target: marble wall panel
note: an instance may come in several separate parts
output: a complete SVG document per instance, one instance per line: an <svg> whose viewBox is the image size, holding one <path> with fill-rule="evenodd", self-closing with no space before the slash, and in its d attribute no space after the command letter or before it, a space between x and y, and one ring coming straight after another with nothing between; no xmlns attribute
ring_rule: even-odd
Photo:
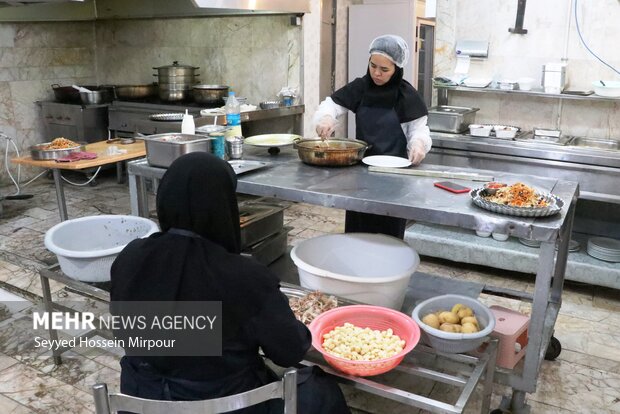
<svg viewBox="0 0 620 414"><path fill-rule="evenodd" d="M320 29L321 7L320 0L310 0L311 13L303 15L303 43L304 47L303 52L303 89L304 93L303 100L305 105L304 122L304 136L312 136L316 134L313 127L312 118L320 102L319 96L320 64Z"/></svg>

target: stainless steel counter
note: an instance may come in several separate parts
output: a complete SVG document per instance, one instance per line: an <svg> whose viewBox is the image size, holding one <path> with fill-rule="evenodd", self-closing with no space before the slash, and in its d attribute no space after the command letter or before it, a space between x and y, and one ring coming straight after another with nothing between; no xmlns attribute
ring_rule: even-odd
<svg viewBox="0 0 620 414"><path fill-rule="evenodd" d="M238 176L238 192L261 196L266 196L332 207L407 218L422 222L454 226L466 229L494 231L541 241L534 294L486 285L485 291L505 295L532 302L527 351L522 369L512 371L498 370L495 374L496 381L513 389L510 407L515 414L527 412L525 394L536 391L536 385L542 359L553 334L553 328L559 312L571 230L580 185L575 182L543 177L424 164L424 169L450 170L456 172L474 172L493 175L496 179L506 181L521 181L547 191L551 191L565 201L561 213L547 218L521 218L492 213L474 206L468 194L453 194L432 186L436 178L371 172L363 165L339 168L318 167L302 164L295 151L289 148L274 156L268 155L266 148L250 148L246 146L245 155L247 159L271 162L268 167ZM166 173L164 169L150 167L145 159L128 163L132 214L145 215L149 213L145 183L146 178L159 179ZM472 186L476 183L459 180L463 184Z"/></svg>
<svg viewBox="0 0 620 414"><path fill-rule="evenodd" d="M591 148L540 143L527 138L517 141L486 138L480 138L454 134L432 132L433 147L425 162L455 166L463 168L477 168L506 171L511 173L537 175L567 180L578 181L580 185L580 198L615 203L620 203L620 188L617 184L620 179L620 151L613 151Z"/></svg>
<svg viewBox="0 0 620 414"><path fill-rule="evenodd" d="M441 224L476 230L493 231L544 241L555 240L566 218L568 207L579 192L577 183L548 178L425 164L424 169L459 172L474 172L493 175L496 180L511 182L521 181L545 191L551 191L567 203L561 213L555 216L541 219L505 216L488 212L473 205L468 194L453 194L432 186L437 178L407 176L394 174L369 172L367 166L360 164L352 167L338 168L317 167L304 164L299 160L296 151L287 148L275 156L268 155L266 148L257 149L246 146L245 158L269 162L268 167L239 176L238 183L238 192L261 196L275 197L291 201L303 202L337 208L405 218L424 222ZM128 163L128 173L142 177L160 178L165 170L151 167L145 160ZM132 193L132 214L146 215L147 207L137 205L146 198ZM480 186L476 182L457 180L468 187Z"/></svg>

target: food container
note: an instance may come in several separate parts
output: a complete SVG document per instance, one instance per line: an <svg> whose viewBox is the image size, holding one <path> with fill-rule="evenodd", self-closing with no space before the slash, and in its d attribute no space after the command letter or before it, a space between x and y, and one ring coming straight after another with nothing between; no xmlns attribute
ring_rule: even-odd
<svg viewBox="0 0 620 414"><path fill-rule="evenodd" d="M493 130L493 126L489 125L471 124L470 126L469 124L470 135L475 136L485 137L489 137L492 130Z"/></svg>
<svg viewBox="0 0 620 414"><path fill-rule="evenodd" d="M428 114L428 126L433 131L445 132L460 133L466 130L470 124L474 123L475 119L475 114L480 108L459 107L453 106L437 106L429 109Z"/></svg>
<svg viewBox="0 0 620 414"><path fill-rule="evenodd" d="M451 353L461 353L471 351L475 349L483 343L486 337L490 335L495 326L495 317L489 308L476 299L466 296L461 295L447 294L449 295L436 296L419 303L413 310L412 317L422 330L421 337L423 341L440 352ZM474 314L478 320L480 331L475 333L459 333L445 332L434 328L422 322L422 318L427 314L436 312L442 310L451 310L454 305L460 303L472 309Z"/></svg>
<svg viewBox="0 0 620 414"><path fill-rule="evenodd" d="M205 85L202 84L198 85L194 85L192 88L194 101L198 103L204 103L204 104L221 106L224 105L224 97L228 95L229 87L224 85Z"/></svg>
<svg viewBox="0 0 620 414"><path fill-rule="evenodd" d="M62 222L54 226L46 232L44 240L46 248L57 255L59 264L64 274L71 278L88 282L104 282L110 280L110 269L119 252L131 241L138 238L143 238L159 230L156 223L146 218L128 215L97 215L68 220Z"/></svg>
<svg viewBox="0 0 620 414"><path fill-rule="evenodd" d="M620 81L597 81L592 84L596 95L607 97L620 97Z"/></svg>
<svg viewBox="0 0 620 414"><path fill-rule="evenodd" d="M73 103L77 104L81 103L80 92L72 86L61 86L57 84L52 84L51 86L53 90L56 101L63 103ZM94 85L86 85L82 87L91 90L98 88Z"/></svg>
<svg viewBox="0 0 620 414"><path fill-rule="evenodd" d="M98 87L93 89L89 92L79 92L79 94L82 104L87 105L103 104L112 102L114 96L114 92L113 87Z"/></svg>
<svg viewBox="0 0 620 414"><path fill-rule="evenodd" d="M404 314L394 310L376 306L358 305L352 305L332 309L318 315L311 323L309 327L312 334L312 346L320 352L328 363L338 370L350 375L361 376L369 376L378 375L389 371L396 367L411 350L416 346L420 339L420 328L411 318ZM383 331L391 329L400 339L406 341L402 351L390 357L369 361L347 359L330 354L323 347L323 335L331 331L336 327L343 325L347 322L359 327Z"/></svg>
<svg viewBox="0 0 620 414"><path fill-rule="evenodd" d="M515 138L519 128L510 126L500 125L494 125L493 128L496 137L499 138L506 139L510 139Z"/></svg>
<svg viewBox="0 0 620 414"><path fill-rule="evenodd" d="M497 191L499 189L504 187L508 187L506 183L494 182L488 182L484 184L485 195L494 195Z"/></svg>
<svg viewBox="0 0 620 414"><path fill-rule="evenodd" d="M74 147L67 148L61 149L45 149L52 143L50 142L29 146L30 153L33 160L53 160L65 157L69 155L74 152L79 152L84 150L84 146L80 144Z"/></svg>
<svg viewBox="0 0 620 414"><path fill-rule="evenodd" d="M516 81L518 82L519 90L525 91L529 91L533 88L535 80L534 78L526 77L522 77L524 78L520 78Z"/></svg>
<svg viewBox="0 0 620 414"><path fill-rule="evenodd" d="M333 294L359 302L398 309L402 306L409 281L419 264L419 257L416 251L402 240L382 234L349 233L345 234L331 234L304 240L291 250L291 257L298 269L301 286L311 289Z"/></svg>
<svg viewBox="0 0 620 414"><path fill-rule="evenodd" d="M145 140L146 148L146 152L148 163L153 166L167 168L176 158L188 153L201 151L206 152L211 152L211 141L214 139L210 136L170 133L141 137Z"/></svg>
<svg viewBox="0 0 620 414"><path fill-rule="evenodd" d="M499 81L498 82L498 88L502 90L512 90L516 89L517 85L517 81L511 80L501 80Z"/></svg>
<svg viewBox="0 0 620 414"><path fill-rule="evenodd" d="M259 105L261 109L275 109L280 107L280 101L264 101L259 103Z"/></svg>
<svg viewBox="0 0 620 414"><path fill-rule="evenodd" d="M303 139L295 142L294 146L298 151L299 158L306 164L322 166L349 166L355 164L363 158L365 151L370 147L366 142L359 140L340 139L338 138L323 140L318 138L314 139Z"/></svg>

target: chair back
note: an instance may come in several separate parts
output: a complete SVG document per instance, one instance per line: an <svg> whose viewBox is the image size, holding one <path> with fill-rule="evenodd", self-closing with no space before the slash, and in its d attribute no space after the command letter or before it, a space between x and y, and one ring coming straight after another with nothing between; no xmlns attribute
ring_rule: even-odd
<svg viewBox="0 0 620 414"><path fill-rule="evenodd" d="M252 406L273 399L284 399L284 414L297 414L297 371L293 369L288 369L281 380L239 394L213 399L197 401L166 401L145 399L118 393L109 393L105 383L96 384L92 387L95 403L95 414L109 414L121 411L143 414L215 414L224 413Z"/></svg>

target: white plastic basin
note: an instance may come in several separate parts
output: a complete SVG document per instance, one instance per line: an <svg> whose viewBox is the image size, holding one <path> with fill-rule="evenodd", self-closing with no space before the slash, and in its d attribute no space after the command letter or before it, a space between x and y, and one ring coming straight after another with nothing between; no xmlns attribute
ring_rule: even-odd
<svg viewBox="0 0 620 414"><path fill-rule="evenodd" d="M46 232L44 241L47 249L56 254L61 270L69 277L79 280L90 282L102 282L110 280L110 268L118 253L132 240L145 237L159 230L156 223L146 218L126 215L99 215L85 217L64 221L54 226Z"/></svg>
<svg viewBox="0 0 620 414"><path fill-rule="evenodd" d="M400 310L402 306L409 281L420 262L417 252L402 240L381 234L349 233L347 234L330 234L302 241L291 250L291 257L298 269L301 286L311 289L333 294L364 303Z"/></svg>

